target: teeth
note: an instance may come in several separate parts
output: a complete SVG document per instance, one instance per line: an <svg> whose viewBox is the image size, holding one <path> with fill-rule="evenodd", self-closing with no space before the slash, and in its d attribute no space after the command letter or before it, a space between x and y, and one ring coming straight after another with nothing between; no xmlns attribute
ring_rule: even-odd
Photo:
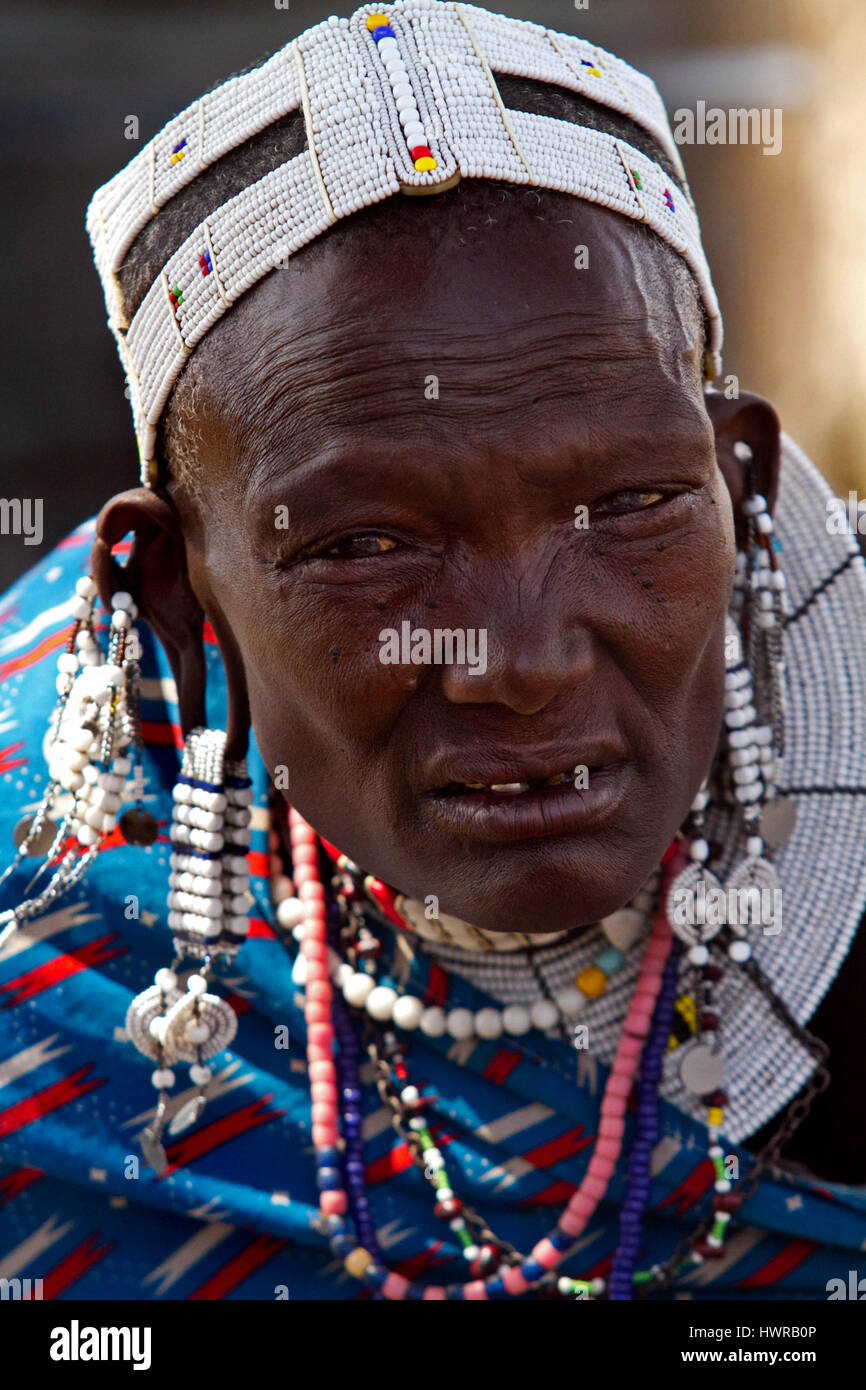
<svg viewBox="0 0 866 1390"><path fill-rule="evenodd" d="M572 775L571 770L567 770L556 774L542 781L531 783L522 781L497 784L469 783L453 784L455 791L460 787L466 790L491 792L504 795L518 795L533 788L559 786L569 781Z"/></svg>

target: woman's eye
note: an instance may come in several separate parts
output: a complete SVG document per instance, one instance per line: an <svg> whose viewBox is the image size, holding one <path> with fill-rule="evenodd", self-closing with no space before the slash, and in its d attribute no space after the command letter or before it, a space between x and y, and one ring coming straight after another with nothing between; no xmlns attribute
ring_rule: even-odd
<svg viewBox="0 0 866 1390"><path fill-rule="evenodd" d="M395 548L397 543L393 538L376 533L365 533L343 538L317 552L317 558L328 558L349 559L366 558L387 552Z"/></svg>
<svg viewBox="0 0 866 1390"><path fill-rule="evenodd" d="M670 495L656 490L645 491L631 490L616 494L611 497L603 499L597 504L597 510L606 515L625 515L632 512L647 510Z"/></svg>

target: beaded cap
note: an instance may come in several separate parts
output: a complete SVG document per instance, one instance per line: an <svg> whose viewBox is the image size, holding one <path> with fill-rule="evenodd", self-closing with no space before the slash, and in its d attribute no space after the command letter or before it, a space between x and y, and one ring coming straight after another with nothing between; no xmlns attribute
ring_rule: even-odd
<svg viewBox="0 0 866 1390"><path fill-rule="evenodd" d="M706 378L721 371L722 324L689 188L661 99L652 81L609 53L577 37L450 0L399 0L388 7L364 5L348 18L332 18L305 31L252 72L231 79L174 117L121 172L96 192L87 211L87 226L117 345L128 381L145 485L156 485L155 429L172 388L193 347L245 291L339 219L398 193L421 195L445 191L463 178L485 178L563 191L645 223L688 262L701 292L707 327ZM117 273L137 234L201 171L278 119L296 110L303 112L307 148L231 198L201 222L170 257L130 320L126 321ZM561 120L505 108L495 80L496 71L555 84L626 115L654 138L680 175L678 185L650 158L620 138Z"/></svg>

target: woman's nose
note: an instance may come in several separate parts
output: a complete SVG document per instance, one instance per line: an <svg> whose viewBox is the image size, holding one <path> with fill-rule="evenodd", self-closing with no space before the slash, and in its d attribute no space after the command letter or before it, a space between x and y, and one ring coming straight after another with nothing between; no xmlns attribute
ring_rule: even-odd
<svg viewBox="0 0 866 1390"><path fill-rule="evenodd" d="M593 640L589 631L576 619L574 602L543 588L532 597L515 581L511 588L510 601L489 607L486 626L475 629L474 641L466 632L466 652L475 659L443 667L442 688L447 699L456 704L498 704L524 716L539 712L566 690L572 691L589 677L593 662ZM480 617L485 610L479 605Z"/></svg>

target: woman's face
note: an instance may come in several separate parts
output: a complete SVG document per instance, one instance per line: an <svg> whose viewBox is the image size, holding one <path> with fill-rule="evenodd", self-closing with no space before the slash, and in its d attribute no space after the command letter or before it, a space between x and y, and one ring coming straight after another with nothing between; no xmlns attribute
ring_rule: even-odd
<svg viewBox="0 0 866 1390"><path fill-rule="evenodd" d="M589 922L623 904L652 871L685 815L715 752L722 705L724 626L734 560L733 519L700 386L698 317L656 249L618 216L572 199L547 195L533 216L525 199L489 206L462 232L435 207L418 207L418 237L388 237L384 214L375 252L340 227L252 291L200 371L199 460L207 497L196 505L180 493L192 585L225 648L242 663L258 747L291 801L321 834L386 882L490 930L551 931ZM382 659L385 630L404 631L475 633L472 664L390 664ZM471 787L540 782L564 772L566 781L518 793Z"/></svg>

